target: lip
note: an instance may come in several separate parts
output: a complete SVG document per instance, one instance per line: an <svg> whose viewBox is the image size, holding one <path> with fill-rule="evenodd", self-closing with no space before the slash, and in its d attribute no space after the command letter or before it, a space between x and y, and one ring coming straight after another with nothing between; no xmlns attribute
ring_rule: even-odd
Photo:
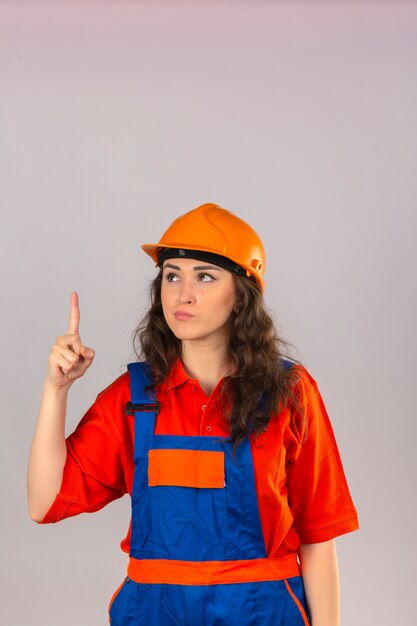
<svg viewBox="0 0 417 626"><path fill-rule="evenodd" d="M184 311L176 311L175 314L176 319L181 320L186 320L190 319L194 316Z"/></svg>

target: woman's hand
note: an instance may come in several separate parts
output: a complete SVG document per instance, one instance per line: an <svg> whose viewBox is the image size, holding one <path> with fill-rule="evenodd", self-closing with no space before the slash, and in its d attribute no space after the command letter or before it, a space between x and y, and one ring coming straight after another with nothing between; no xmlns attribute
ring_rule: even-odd
<svg viewBox="0 0 417 626"><path fill-rule="evenodd" d="M94 358L95 354L94 350L83 345L79 333L80 314L78 296L76 292L72 292L70 303L70 315L67 334L62 336L57 337L50 354L48 362L48 373L47 378L50 385L56 389L69 388L75 380L83 375L91 364Z"/></svg>

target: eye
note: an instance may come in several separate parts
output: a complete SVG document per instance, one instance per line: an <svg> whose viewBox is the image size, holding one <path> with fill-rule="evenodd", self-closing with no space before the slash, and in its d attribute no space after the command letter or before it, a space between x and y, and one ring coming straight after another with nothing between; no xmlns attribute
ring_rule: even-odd
<svg viewBox="0 0 417 626"><path fill-rule="evenodd" d="M179 278L177 275L171 272L167 272L165 275L165 279L169 282L175 282L180 279Z"/></svg>
<svg viewBox="0 0 417 626"><path fill-rule="evenodd" d="M198 280L200 280L200 282L211 282L215 280L216 280L213 276L207 273L200 273L198 276Z"/></svg>

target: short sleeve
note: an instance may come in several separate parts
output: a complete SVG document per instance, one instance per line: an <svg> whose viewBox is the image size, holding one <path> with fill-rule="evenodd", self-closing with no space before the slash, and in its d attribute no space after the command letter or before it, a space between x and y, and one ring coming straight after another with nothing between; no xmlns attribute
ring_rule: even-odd
<svg viewBox="0 0 417 626"><path fill-rule="evenodd" d="M297 429L298 444L293 450L288 460L287 471L287 486L289 503L294 517L294 526L300 537L301 543L313 543L327 541L337 536L359 529L358 518L349 490L332 426L316 382L303 367L303 373L298 384L300 399L304 409L304 417L300 422L302 426Z"/></svg>
<svg viewBox="0 0 417 626"><path fill-rule="evenodd" d="M41 523L50 523L85 512L94 512L128 492L128 477L130 473L127 461L131 437L124 413L127 386L126 373L100 394L81 420L74 432L66 439L67 457L60 490Z"/></svg>

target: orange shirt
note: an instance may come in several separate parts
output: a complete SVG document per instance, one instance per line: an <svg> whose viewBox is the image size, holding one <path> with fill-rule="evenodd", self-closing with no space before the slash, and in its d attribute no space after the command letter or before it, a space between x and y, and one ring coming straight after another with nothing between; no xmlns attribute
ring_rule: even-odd
<svg viewBox="0 0 417 626"><path fill-rule="evenodd" d="M251 442L258 503L267 556L277 558L297 551L300 544L326 541L342 534L358 529L358 518L349 491L331 424L315 381L304 367L298 365L300 373L299 392L305 411L305 420L291 418L287 408L271 418L267 430ZM127 493L131 494L134 470L133 454L134 440L133 428L134 417L125 415L125 404L130 399L129 374L127 371L100 393L75 430L67 439L67 458L60 491L41 523L54 522L84 512L93 512ZM208 398L197 381L188 377L179 359L166 380L157 387L156 396L162 407L156 421L155 434L228 436L223 417L220 393L220 381ZM120 547L129 553L130 528Z"/></svg>

